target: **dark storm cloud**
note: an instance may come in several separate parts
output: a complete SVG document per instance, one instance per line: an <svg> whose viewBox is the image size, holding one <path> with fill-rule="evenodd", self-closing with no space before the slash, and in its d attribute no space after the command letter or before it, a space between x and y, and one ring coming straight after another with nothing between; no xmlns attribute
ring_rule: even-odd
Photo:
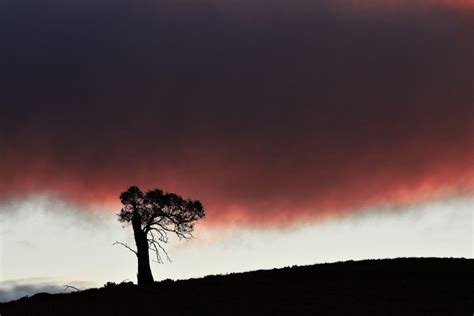
<svg viewBox="0 0 474 316"><path fill-rule="evenodd" d="M209 218L261 220L271 215L275 222L380 204L402 203L447 195L472 193L474 53L474 12L471 6L404 3L396 8L380 10L359 10L348 1L124 1L23 1L1 2L0 101L2 109L0 120L1 169L0 194L5 197L20 196L37 192L51 192L79 202L115 201L119 191L134 183L147 187L156 186L202 199L208 207Z"/></svg>

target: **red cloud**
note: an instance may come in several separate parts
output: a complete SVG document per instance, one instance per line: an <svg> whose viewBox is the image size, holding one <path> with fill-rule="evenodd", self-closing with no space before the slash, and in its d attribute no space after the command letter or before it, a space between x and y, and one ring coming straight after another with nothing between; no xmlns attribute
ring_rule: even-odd
<svg viewBox="0 0 474 316"><path fill-rule="evenodd" d="M180 14L167 7L158 12L150 9L133 15L123 14L120 6L103 11L105 24L90 24L90 3L73 12L61 7L45 20L21 7L11 13L16 22L26 18L27 24L10 24L0 60L11 60L0 73L0 80L7 88L0 96L2 115L0 119L0 199L23 198L31 194L47 193L84 205L104 203L114 212L119 208L118 195L130 185L139 185L143 190L157 187L203 201L210 224L241 222L254 225L282 225L384 205L398 205L454 196L471 196L474 192L474 113L472 88L474 84L474 13L465 9L428 8L423 12L406 10L400 15L379 15L375 18L344 13L336 14L318 2L304 11L276 10L265 18L251 7L244 12L256 13L240 18L206 6ZM28 36L34 29L43 35L42 42Z"/></svg>

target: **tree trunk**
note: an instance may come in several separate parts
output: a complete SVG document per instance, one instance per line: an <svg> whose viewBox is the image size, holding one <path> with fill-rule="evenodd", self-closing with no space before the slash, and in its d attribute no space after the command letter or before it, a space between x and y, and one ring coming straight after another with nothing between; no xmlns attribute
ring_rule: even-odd
<svg viewBox="0 0 474 316"><path fill-rule="evenodd" d="M149 257L149 249L147 237L146 233L141 229L141 224L140 219L137 218L132 220L132 223L137 250L138 268L137 280L139 286L145 286L153 284L154 282L150 266Z"/></svg>

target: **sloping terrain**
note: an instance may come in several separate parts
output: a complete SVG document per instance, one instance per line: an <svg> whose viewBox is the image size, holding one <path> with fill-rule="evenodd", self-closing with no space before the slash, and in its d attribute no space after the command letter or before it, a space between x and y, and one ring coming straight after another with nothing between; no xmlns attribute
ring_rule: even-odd
<svg viewBox="0 0 474 316"><path fill-rule="evenodd" d="M130 283L126 283L72 293L54 295L43 293L0 305L1 316L20 315L206 315L418 315L473 315L474 281L473 283L474 259L410 258L397 259L354 261L242 273L179 281L164 280L149 288L140 288Z"/></svg>

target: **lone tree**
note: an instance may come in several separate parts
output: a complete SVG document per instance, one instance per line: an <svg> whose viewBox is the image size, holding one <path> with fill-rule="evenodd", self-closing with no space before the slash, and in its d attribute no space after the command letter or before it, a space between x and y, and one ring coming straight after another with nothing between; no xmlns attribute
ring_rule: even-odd
<svg viewBox="0 0 474 316"><path fill-rule="evenodd" d="M115 242L134 252L138 260L138 271L137 278L139 287L153 284L154 280L151 272L149 260L149 252L150 248L154 252L159 263L163 262L160 252L164 254L169 261L169 258L163 244L168 242L168 233L175 234L181 239L191 239L195 221L204 217L205 215L203 207L200 201L183 198L177 194L165 192L159 189L150 190L145 193L140 190L137 186L132 186L126 191L120 194L120 199L123 206L118 216L120 222L131 224L133 228L136 246L136 250L121 242Z"/></svg>

